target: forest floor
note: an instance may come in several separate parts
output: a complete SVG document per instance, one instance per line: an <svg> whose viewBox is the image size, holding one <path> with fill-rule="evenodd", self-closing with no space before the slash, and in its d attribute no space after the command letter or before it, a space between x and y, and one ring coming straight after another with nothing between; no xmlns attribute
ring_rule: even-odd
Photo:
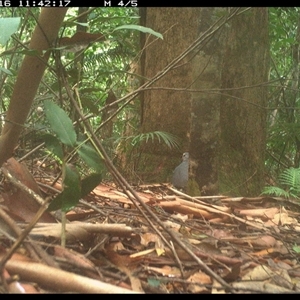
<svg viewBox="0 0 300 300"><path fill-rule="evenodd" d="M2 180L0 215L0 241L1 293L169 293L173 294L248 293L300 293L300 202L275 197L228 197L220 195L203 197L191 197L174 189L169 184L157 184L132 187L140 199L137 201L111 182L103 182L98 186L72 210L66 214L66 244L62 245L61 240L62 232L61 215L57 212L53 214L46 212L38 219L40 205L36 200L49 198L61 190L60 180L52 186L53 178L36 166L28 168L14 160L5 168L8 172Z"/></svg>

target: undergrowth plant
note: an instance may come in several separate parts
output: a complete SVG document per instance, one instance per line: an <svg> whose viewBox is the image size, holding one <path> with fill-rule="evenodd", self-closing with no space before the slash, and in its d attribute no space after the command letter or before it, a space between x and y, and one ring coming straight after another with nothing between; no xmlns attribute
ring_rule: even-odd
<svg viewBox="0 0 300 300"><path fill-rule="evenodd" d="M63 191L49 204L49 210L61 209L66 212L76 206L80 198L81 198L87 194L97 186L101 180L104 167L103 161L100 156L92 146L78 140L71 120L63 109L53 102L46 100L44 103L46 117L50 125L51 133L43 135L46 146L62 163L62 167ZM71 151L76 151L81 160L94 170L94 172L86 177L84 184L81 179L78 171L75 166L70 165L67 159L68 156Z"/></svg>
<svg viewBox="0 0 300 300"><path fill-rule="evenodd" d="M277 196L278 197L290 198L299 199L300 201L300 168L290 168L283 171L283 173L279 176L278 180L279 186L268 186L264 187L262 194L269 195Z"/></svg>
<svg viewBox="0 0 300 300"><path fill-rule="evenodd" d="M64 246L66 241L65 234L66 218L65 213L70 210L78 204L79 200L91 192L102 180L102 172L104 168L104 163L99 153L90 145L77 139L77 135L71 120L64 110L52 101L45 100L44 103L46 118L50 126L50 133L44 134L44 139L46 146L62 163L62 192L57 195L50 203L48 209L50 211L61 209L62 213L62 232L61 236L62 246ZM95 171L82 179L79 172L75 166L68 162L69 153L75 151L84 163Z"/></svg>

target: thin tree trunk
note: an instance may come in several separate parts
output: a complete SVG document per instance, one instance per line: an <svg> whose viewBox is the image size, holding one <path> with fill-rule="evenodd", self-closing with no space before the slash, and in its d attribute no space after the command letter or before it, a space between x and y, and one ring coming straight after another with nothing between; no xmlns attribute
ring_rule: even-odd
<svg viewBox="0 0 300 300"><path fill-rule="evenodd" d="M6 121L1 134L0 141L0 166L9 158L11 157L15 146L16 146L22 127L26 119L45 69L50 55L50 51L45 51L52 47L68 8L42 8L38 21L32 36L29 48L38 51L40 57L26 55L19 70L8 110L6 116Z"/></svg>

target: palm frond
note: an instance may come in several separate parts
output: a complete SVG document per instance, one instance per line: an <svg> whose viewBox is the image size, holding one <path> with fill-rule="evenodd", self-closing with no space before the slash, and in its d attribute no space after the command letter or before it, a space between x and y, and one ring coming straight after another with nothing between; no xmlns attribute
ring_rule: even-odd
<svg viewBox="0 0 300 300"><path fill-rule="evenodd" d="M153 143L156 139L159 143L163 143L171 149L174 148L179 148L179 138L176 136L170 133L162 131L155 131L153 132L141 133L133 136L129 136L121 138L122 139L126 141L130 141L130 144L134 147L140 144L144 141L147 143L151 141Z"/></svg>
<svg viewBox="0 0 300 300"><path fill-rule="evenodd" d="M100 67L105 69L109 68L116 69L115 66L119 64L121 64L127 61L134 56L134 52L129 49L127 49L123 47L120 47L116 46L118 47L108 49L104 49L101 53L94 54L88 53L85 56L84 65L83 67L86 73L87 72L91 70L89 69L94 69L95 67L99 68Z"/></svg>
<svg viewBox="0 0 300 300"><path fill-rule="evenodd" d="M137 135L133 137L131 143L132 145L136 145L144 141L147 143L150 139L153 143L156 139L160 143L162 142L166 144L170 149L179 147L179 140L176 136L171 134L167 132L161 131L153 131L155 132L142 133Z"/></svg>

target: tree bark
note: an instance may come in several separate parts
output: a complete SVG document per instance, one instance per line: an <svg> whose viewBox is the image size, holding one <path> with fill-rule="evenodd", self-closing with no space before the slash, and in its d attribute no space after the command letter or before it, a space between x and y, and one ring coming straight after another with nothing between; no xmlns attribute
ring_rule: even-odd
<svg viewBox="0 0 300 300"><path fill-rule="evenodd" d="M266 116L268 69L268 29L267 8L253 8L233 17L225 26L221 26L192 52L177 64L172 70L156 83L156 88L144 93L142 103L142 132L166 131L179 137L181 141L179 149L169 149L158 143L145 143L137 172L145 182L163 182L168 181L183 152L190 152L190 165L188 193L192 195L201 193L208 195L222 193L247 196L259 194L264 183L263 179L266 132ZM151 78L191 45L197 37L205 36L209 28L221 17L231 12L230 8L147 8L143 25L164 34L164 41L155 41L153 37L144 40L143 46L142 75L146 78Z"/></svg>
<svg viewBox="0 0 300 300"><path fill-rule="evenodd" d="M191 93L184 90L190 87L192 80L192 60L186 59L154 85L161 88L144 92L142 96L142 117L141 124L142 132L165 131L178 136L180 140L180 145L179 149L169 149L163 143L151 142L144 144L141 161L139 163L137 173L138 171L142 179L148 182L155 181L164 181L169 180L174 166L179 163L183 152L188 151L189 147L190 110L192 97ZM142 47L145 51L142 57L142 70L144 78L150 78L154 76L183 51L197 38L197 26L200 8L147 8L146 13L146 19L142 24L155 30L163 34L164 40L157 39L152 36L148 36L144 40ZM181 91L171 89L181 89Z"/></svg>
<svg viewBox="0 0 300 300"><path fill-rule="evenodd" d="M218 194L219 190L218 176L219 166L218 158L220 139L220 105L221 93L211 92L210 91L220 89L224 51L227 31L223 26L222 30L218 31L201 49L196 55L192 65L193 73L193 83L192 88L196 90L203 90L206 92L200 93L193 93L192 98L191 112L190 141L190 177L194 183L190 184L189 193L194 194L192 193L196 182L202 195ZM202 8L199 15L199 35L204 34L207 29L214 24L220 15L226 15L227 8Z"/></svg>
<svg viewBox="0 0 300 300"><path fill-rule="evenodd" d="M267 94L267 86L269 66L268 21L268 13L267 8L254 8L236 17L231 21L224 58L224 64L222 70L222 94L220 116L221 131L219 165L219 182L221 192L233 195L254 196L260 194L264 183L264 164L266 140Z"/></svg>

